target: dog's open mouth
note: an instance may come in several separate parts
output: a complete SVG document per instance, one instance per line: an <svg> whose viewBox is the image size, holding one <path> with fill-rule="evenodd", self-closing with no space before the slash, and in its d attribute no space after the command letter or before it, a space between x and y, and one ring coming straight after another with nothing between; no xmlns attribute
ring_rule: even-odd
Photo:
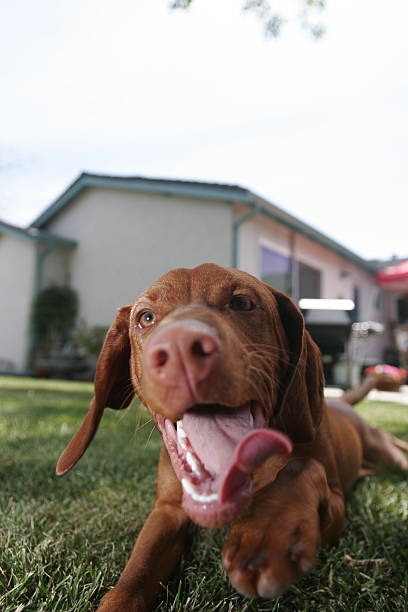
<svg viewBox="0 0 408 612"><path fill-rule="evenodd" d="M290 453L291 444L287 437L275 430L265 429L266 421L260 405L253 401L237 408L230 408L212 404L196 405L186 412L181 420L174 423L159 415L155 415L174 469L183 487L183 508L193 521L205 527L218 527L229 521L246 506L250 498L252 486L251 475L268 457L275 453Z"/></svg>

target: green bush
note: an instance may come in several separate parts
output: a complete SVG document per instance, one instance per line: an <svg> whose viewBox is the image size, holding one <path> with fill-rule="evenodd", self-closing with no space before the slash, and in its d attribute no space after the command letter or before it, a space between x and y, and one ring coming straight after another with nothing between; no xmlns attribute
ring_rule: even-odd
<svg viewBox="0 0 408 612"><path fill-rule="evenodd" d="M108 326L88 326L82 321L75 331L74 337L75 343L79 348L84 350L86 354L92 357L97 357L99 354L103 344L106 334L108 330Z"/></svg>
<svg viewBox="0 0 408 612"><path fill-rule="evenodd" d="M32 325L36 340L37 349L47 353L52 349L61 347L67 340L71 331L74 327L78 311L78 299L77 294L73 289L66 287L53 286L44 289L39 292L34 301L32 315Z"/></svg>

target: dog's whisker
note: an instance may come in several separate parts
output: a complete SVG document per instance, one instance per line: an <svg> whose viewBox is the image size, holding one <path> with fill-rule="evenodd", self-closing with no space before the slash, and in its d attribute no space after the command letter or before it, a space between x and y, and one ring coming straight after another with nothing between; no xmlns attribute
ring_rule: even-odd
<svg viewBox="0 0 408 612"><path fill-rule="evenodd" d="M145 442L145 448L147 447L149 443L154 431L156 427L156 426L154 423L149 433L149 435L146 441Z"/></svg>
<svg viewBox="0 0 408 612"><path fill-rule="evenodd" d="M147 421L140 425L140 421L136 428L134 433L136 434L143 430L145 427L153 422L153 419L151 418L147 420Z"/></svg>

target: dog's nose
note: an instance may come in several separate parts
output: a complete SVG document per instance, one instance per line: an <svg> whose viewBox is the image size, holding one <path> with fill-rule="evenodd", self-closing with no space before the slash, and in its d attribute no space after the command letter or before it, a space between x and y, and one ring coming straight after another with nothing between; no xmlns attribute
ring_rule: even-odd
<svg viewBox="0 0 408 612"><path fill-rule="evenodd" d="M155 379L157 383L173 387L177 387L187 383L190 391L196 396L198 383L206 379L212 370L220 350L220 341L216 331L205 323L192 320L185 320L170 323L157 330L147 343L144 356L144 368L149 377Z"/></svg>

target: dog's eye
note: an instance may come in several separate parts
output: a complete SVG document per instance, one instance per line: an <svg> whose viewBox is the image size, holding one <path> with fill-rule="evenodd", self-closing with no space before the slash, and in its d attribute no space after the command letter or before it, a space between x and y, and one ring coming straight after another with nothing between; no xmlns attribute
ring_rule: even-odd
<svg viewBox="0 0 408 612"><path fill-rule="evenodd" d="M253 301L248 297L243 295L234 295L231 299L229 304L229 308L236 311L249 311L254 309L255 305Z"/></svg>
<svg viewBox="0 0 408 612"><path fill-rule="evenodd" d="M149 311L143 311L139 316L137 320L138 322L139 327L144 328L151 326L155 323L155 316L153 312Z"/></svg>

